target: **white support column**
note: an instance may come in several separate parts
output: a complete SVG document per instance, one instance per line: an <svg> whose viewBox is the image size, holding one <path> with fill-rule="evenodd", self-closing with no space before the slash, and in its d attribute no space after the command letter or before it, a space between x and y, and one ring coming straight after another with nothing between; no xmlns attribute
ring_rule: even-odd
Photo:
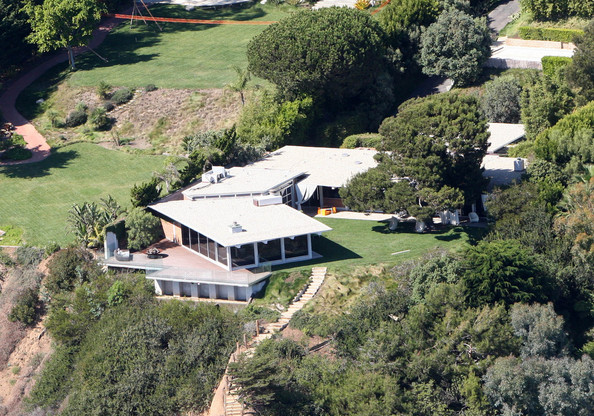
<svg viewBox="0 0 594 416"><path fill-rule="evenodd" d="M172 291L174 296L179 296L181 295L180 282L172 282Z"/></svg>
<svg viewBox="0 0 594 416"><path fill-rule="evenodd" d="M281 258L283 262L286 260L285 253L285 238L280 238L281 246Z"/></svg>
<svg viewBox="0 0 594 416"><path fill-rule="evenodd" d="M254 257L255 255L254 264L257 266L259 266L260 262L259 261L258 244L259 243L253 243L254 249Z"/></svg>
<svg viewBox="0 0 594 416"><path fill-rule="evenodd" d="M236 287L234 286L228 286L227 288L228 300L236 300Z"/></svg>
<svg viewBox="0 0 594 416"><path fill-rule="evenodd" d="M154 280L154 284L155 290L156 295L160 295L159 296L163 294L162 290L161 281L157 280Z"/></svg>
<svg viewBox="0 0 594 416"><path fill-rule="evenodd" d="M227 269L228 271L232 271L232 264L231 249L230 247L226 247L227 257Z"/></svg>
<svg viewBox="0 0 594 416"><path fill-rule="evenodd" d="M313 257L312 246L311 238L311 234L307 234L307 238L308 252L308 258L310 258L311 259Z"/></svg>
<svg viewBox="0 0 594 416"><path fill-rule="evenodd" d="M195 283L191 283L191 297L196 298L200 297L199 296L199 284Z"/></svg>

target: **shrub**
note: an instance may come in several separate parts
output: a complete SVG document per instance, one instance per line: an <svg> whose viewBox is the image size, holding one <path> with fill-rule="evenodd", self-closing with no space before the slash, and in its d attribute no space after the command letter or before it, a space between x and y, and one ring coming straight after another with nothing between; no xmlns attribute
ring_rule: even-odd
<svg viewBox="0 0 594 416"><path fill-rule="evenodd" d="M17 261L20 265L27 266L31 266L35 267L40 263L43 258L44 250L34 247L26 246L22 246L17 248L16 253L16 257Z"/></svg>
<svg viewBox="0 0 594 416"><path fill-rule="evenodd" d="M89 280L93 276L97 274L98 268L94 261L91 253L83 249L75 248L68 248L55 254L51 261L48 264L48 276L45 285L51 293L57 293L61 291L71 291L76 285Z"/></svg>
<svg viewBox="0 0 594 416"><path fill-rule="evenodd" d="M100 98L105 99L109 98L109 93L112 87L108 83L104 81L100 81L96 89L97 94Z"/></svg>
<svg viewBox="0 0 594 416"><path fill-rule="evenodd" d="M11 146L16 147L25 147L27 144L22 135L18 134L13 134L13 135L11 139Z"/></svg>
<svg viewBox="0 0 594 416"><path fill-rule="evenodd" d="M103 108L104 108L106 112L112 111L115 107L114 103L111 101L107 101L103 103Z"/></svg>
<svg viewBox="0 0 594 416"><path fill-rule="evenodd" d="M37 289L30 288L25 291L18 297L16 302L8 316L10 321L18 321L26 325L31 325L35 321L36 313L36 307L39 300Z"/></svg>
<svg viewBox="0 0 594 416"><path fill-rule="evenodd" d="M55 253L61 249L60 245L56 242L52 241L53 242L49 242L45 247L45 254L46 256L50 256Z"/></svg>
<svg viewBox="0 0 594 416"><path fill-rule="evenodd" d="M564 68L572 62L572 58L568 57L545 56L541 59L544 75L549 77L553 77L557 74L560 69Z"/></svg>
<svg viewBox="0 0 594 416"><path fill-rule="evenodd" d="M122 88L117 90L113 93L111 97L111 101L117 105L121 105L126 103L130 101L133 97L133 94L131 90L127 88Z"/></svg>
<svg viewBox="0 0 594 416"><path fill-rule="evenodd" d="M32 152L28 149L23 148L19 147L15 147L17 148L12 148L6 151L2 154L2 159L9 160L26 160L31 158L32 156Z"/></svg>
<svg viewBox="0 0 594 416"><path fill-rule="evenodd" d="M139 185L134 185L131 190L131 199L133 207L145 207L159 198L161 189L158 184L158 180L154 178L148 182L142 183Z"/></svg>
<svg viewBox="0 0 594 416"><path fill-rule="evenodd" d="M74 127L79 126L83 124L87 121L87 115L85 111L82 111L78 109L75 109L69 113L65 120L65 126L68 127Z"/></svg>
<svg viewBox="0 0 594 416"><path fill-rule="evenodd" d="M362 134L358 134L347 136L340 147L347 149L353 149L359 147L381 148L382 138L381 134L371 133L364 133Z"/></svg>
<svg viewBox="0 0 594 416"><path fill-rule="evenodd" d="M106 114L106 109L102 107L96 107L92 112L90 116L90 122L92 126L95 130L107 130L111 127L112 121Z"/></svg>
<svg viewBox="0 0 594 416"><path fill-rule="evenodd" d="M161 226L159 219L144 210L143 208L137 207L130 211L130 212L126 218L126 227L128 238L128 248L135 250L139 250L144 248L157 241L160 237L162 233Z"/></svg>
<svg viewBox="0 0 594 416"><path fill-rule="evenodd" d="M77 103L75 107L75 110L83 112L86 112L88 109L88 105L84 102L81 101Z"/></svg>
<svg viewBox="0 0 594 416"><path fill-rule="evenodd" d="M582 30L571 29L555 28L524 27L519 27L519 35L522 39L531 40L542 40L549 41L568 42L572 42L576 36L584 34Z"/></svg>
<svg viewBox="0 0 594 416"><path fill-rule="evenodd" d="M146 92L149 92L157 90L157 89L156 85L152 84L147 84L149 85L146 85L144 89L145 89Z"/></svg>
<svg viewBox="0 0 594 416"><path fill-rule="evenodd" d="M522 90L519 82L514 77L499 77L491 82L487 83L484 94L481 100L481 106L486 116L490 122L509 123L517 123L520 118L520 98Z"/></svg>

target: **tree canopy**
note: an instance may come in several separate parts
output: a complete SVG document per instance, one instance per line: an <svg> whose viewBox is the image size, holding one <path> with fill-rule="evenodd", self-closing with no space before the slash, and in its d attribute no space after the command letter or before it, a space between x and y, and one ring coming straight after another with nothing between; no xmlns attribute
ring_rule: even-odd
<svg viewBox="0 0 594 416"><path fill-rule="evenodd" d="M584 34L575 40L576 49L571 63L567 68L566 72L567 78L571 86L578 88L579 96L586 100L594 100L594 19L584 28Z"/></svg>
<svg viewBox="0 0 594 416"><path fill-rule="evenodd" d="M323 96L337 105L344 102L348 98L358 96L371 84L376 72L381 69L385 52L385 42L384 33L378 23L366 12L344 8L325 8L313 11L299 11L269 27L249 42L247 50L249 69L253 74L270 81L276 85L282 93L291 98L303 93L318 97Z"/></svg>
<svg viewBox="0 0 594 416"><path fill-rule="evenodd" d="M462 190L466 201L470 202L480 194L486 185L486 181L482 176L481 164L486 150L489 135L486 120L480 109L477 99L471 96L454 93L446 93L419 99L410 100L401 105L397 116L385 119L380 128L380 133L384 138L385 150L390 151L394 172L398 176L411 178L417 185L417 189L428 188L438 191L445 186Z"/></svg>
<svg viewBox="0 0 594 416"><path fill-rule="evenodd" d="M33 31L28 38L31 42L36 44L41 52L45 52L61 48L68 48L70 67L75 68L73 47L86 45L90 39L93 32L100 20L102 12L106 10L103 4L95 0L45 0L42 5L36 6L30 2L25 7L30 17L29 21Z"/></svg>
<svg viewBox="0 0 594 416"><path fill-rule="evenodd" d="M451 8L440 15L436 22L430 25L421 37L421 51L420 62L423 68L423 74L445 76L453 79L456 84L463 85L474 81L481 72L483 64L489 57L491 53L490 47L491 43L490 31L484 19L475 19L461 11Z"/></svg>

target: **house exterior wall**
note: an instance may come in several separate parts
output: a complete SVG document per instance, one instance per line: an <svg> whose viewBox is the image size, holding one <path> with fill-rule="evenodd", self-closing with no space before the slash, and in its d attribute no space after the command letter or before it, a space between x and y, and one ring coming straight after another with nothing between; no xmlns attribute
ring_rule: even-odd
<svg viewBox="0 0 594 416"><path fill-rule="evenodd" d="M166 239L180 245L181 237L181 227L168 221L161 219L161 223Z"/></svg>

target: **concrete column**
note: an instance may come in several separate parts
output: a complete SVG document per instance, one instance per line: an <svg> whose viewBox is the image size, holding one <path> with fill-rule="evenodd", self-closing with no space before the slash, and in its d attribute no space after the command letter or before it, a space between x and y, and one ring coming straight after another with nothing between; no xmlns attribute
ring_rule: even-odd
<svg viewBox="0 0 594 416"><path fill-rule="evenodd" d="M228 271L232 271L232 262L231 253L231 249L230 247L226 247L227 257L227 269Z"/></svg>
<svg viewBox="0 0 594 416"><path fill-rule="evenodd" d="M318 186L319 199L320 207L324 208L323 192L323 188L322 186Z"/></svg>
<svg viewBox="0 0 594 416"><path fill-rule="evenodd" d="M236 300L236 287L234 286L227 286L228 300Z"/></svg>
<svg viewBox="0 0 594 416"><path fill-rule="evenodd" d="M181 294L180 282L172 282L172 287L173 295L176 296L180 296Z"/></svg>
<svg viewBox="0 0 594 416"><path fill-rule="evenodd" d="M307 234L307 238L308 252L308 257L311 258L312 258L313 254L312 249L311 234Z"/></svg>
<svg viewBox="0 0 594 416"><path fill-rule="evenodd" d="M198 298L199 296L199 284L193 283L191 283L191 296L195 298Z"/></svg>
<svg viewBox="0 0 594 416"><path fill-rule="evenodd" d="M285 238L280 238L281 244L281 258L283 262L286 260L285 253Z"/></svg>
<svg viewBox="0 0 594 416"><path fill-rule="evenodd" d="M248 301L252 294L252 290L253 290L251 286L245 288L245 299L242 300Z"/></svg>
<svg viewBox="0 0 594 416"><path fill-rule="evenodd" d="M155 291L156 295L161 295L163 294L161 285L161 281L157 280L154 280Z"/></svg>
<svg viewBox="0 0 594 416"><path fill-rule="evenodd" d="M259 266L259 258L258 247L258 243L253 243L254 248L255 264L257 266Z"/></svg>
<svg viewBox="0 0 594 416"><path fill-rule="evenodd" d="M209 295L210 299L217 299L217 288L215 284L210 284L208 285L209 289Z"/></svg>

